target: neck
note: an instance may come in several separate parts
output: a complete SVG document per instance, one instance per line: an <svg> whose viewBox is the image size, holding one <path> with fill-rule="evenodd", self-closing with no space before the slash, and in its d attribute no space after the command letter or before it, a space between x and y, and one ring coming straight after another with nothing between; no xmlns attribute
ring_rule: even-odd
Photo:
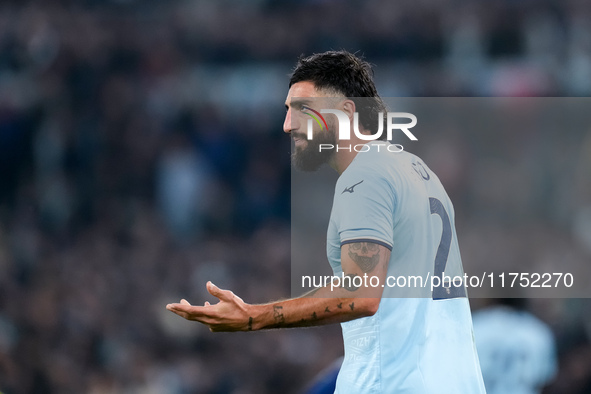
<svg viewBox="0 0 591 394"><path fill-rule="evenodd" d="M336 144L340 148L335 153L332 158L329 162L330 167L332 168L340 175L344 172L355 158L358 152L353 148L358 145L362 145L373 141L365 141L357 138L353 138L345 143ZM349 151L349 147L351 148Z"/></svg>
<svg viewBox="0 0 591 394"><path fill-rule="evenodd" d="M358 153L352 149L351 153L347 150L341 150L337 153L336 151L329 163L330 167L332 168L340 175L345 171L354 159ZM341 148L346 146L341 146Z"/></svg>

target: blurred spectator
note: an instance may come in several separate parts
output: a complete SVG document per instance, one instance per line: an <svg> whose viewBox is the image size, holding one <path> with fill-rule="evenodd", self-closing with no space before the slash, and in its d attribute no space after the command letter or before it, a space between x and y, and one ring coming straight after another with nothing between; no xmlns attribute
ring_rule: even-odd
<svg viewBox="0 0 591 394"><path fill-rule="evenodd" d="M161 155L157 168L157 196L160 208L171 233L180 241L186 241L192 239L197 235L202 235L204 229L199 225L205 222L205 217L209 208L206 204L206 195L211 192L210 172L207 164L190 144L188 139L180 133L175 133L169 137L166 148Z"/></svg>

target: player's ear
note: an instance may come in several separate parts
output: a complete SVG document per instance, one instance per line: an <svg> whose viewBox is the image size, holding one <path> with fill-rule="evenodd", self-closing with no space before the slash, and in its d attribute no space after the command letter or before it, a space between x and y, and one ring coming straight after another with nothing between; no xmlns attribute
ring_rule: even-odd
<svg viewBox="0 0 591 394"><path fill-rule="evenodd" d="M345 100L343 103L343 109L342 109L347 115L351 123L354 119L354 115L356 108L355 103L351 100Z"/></svg>

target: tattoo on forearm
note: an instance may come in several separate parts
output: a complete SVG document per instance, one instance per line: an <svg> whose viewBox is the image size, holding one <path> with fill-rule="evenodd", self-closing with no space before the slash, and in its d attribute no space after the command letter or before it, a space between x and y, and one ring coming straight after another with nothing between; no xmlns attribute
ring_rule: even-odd
<svg viewBox="0 0 591 394"><path fill-rule="evenodd" d="M283 323L285 320L283 313L283 307L278 305L273 307L273 311L274 315L273 316L276 323Z"/></svg>
<svg viewBox="0 0 591 394"><path fill-rule="evenodd" d="M252 331L252 327L253 319L252 317L249 317L248 326L248 330L251 331Z"/></svg>
<svg viewBox="0 0 591 394"><path fill-rule="evenodd" d="M317 319L317 315L316 312L313 312L311 316L312 318L312 319L316 320Z"/></svg>
<svg viewBox="0 0 591 394"><path fill-rule="evenodd" d="M348 244L348 254L351 259L360 267L363 272L367 273L372 271L376 267L379 262L380 258L380 249L378 245L370 242L358 242L354 243Z"/></svg>
<svg viewBox="0 0 591 394"><path fill-rule="evenodd" d="M360 275L354 274L348 274L344 276L342 286L345 290L352 292L358 290L360 287L355 285L355 281L354 279Z"/></svg>
<svg viewBox="0 0 591 394"><path fill-rule="evenodd" d="M330 310L328 306L326 307L324 312L326 313L330 313Z"/></svg>
<svg viewBox="0 0 591 394"><path fill-rule="evenodd" d="M350 303L352 304L349 304L350 309L353 310L354 310L354 302Z"/></svg>
<svg viewBox="0 0 591 394"><path fill-rule="evenodd" d="M342 309L342 302L338 304L337 303L337 308Z"/></svg>

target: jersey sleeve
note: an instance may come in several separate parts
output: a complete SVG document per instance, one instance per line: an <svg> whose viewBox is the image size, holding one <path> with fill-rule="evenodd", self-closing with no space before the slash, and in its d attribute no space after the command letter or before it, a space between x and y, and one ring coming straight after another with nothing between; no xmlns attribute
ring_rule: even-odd
<svg viewBox="0 0 591 394"><path fill-rule="evenodd" d="M395 205L395 195L393 187L386 179L370 170L361 169L343 173L336 185L334 201L335 222L340 239L341 245L357 242L373 242L384 246L391 250L393 245L393 213Z"/></svg>

